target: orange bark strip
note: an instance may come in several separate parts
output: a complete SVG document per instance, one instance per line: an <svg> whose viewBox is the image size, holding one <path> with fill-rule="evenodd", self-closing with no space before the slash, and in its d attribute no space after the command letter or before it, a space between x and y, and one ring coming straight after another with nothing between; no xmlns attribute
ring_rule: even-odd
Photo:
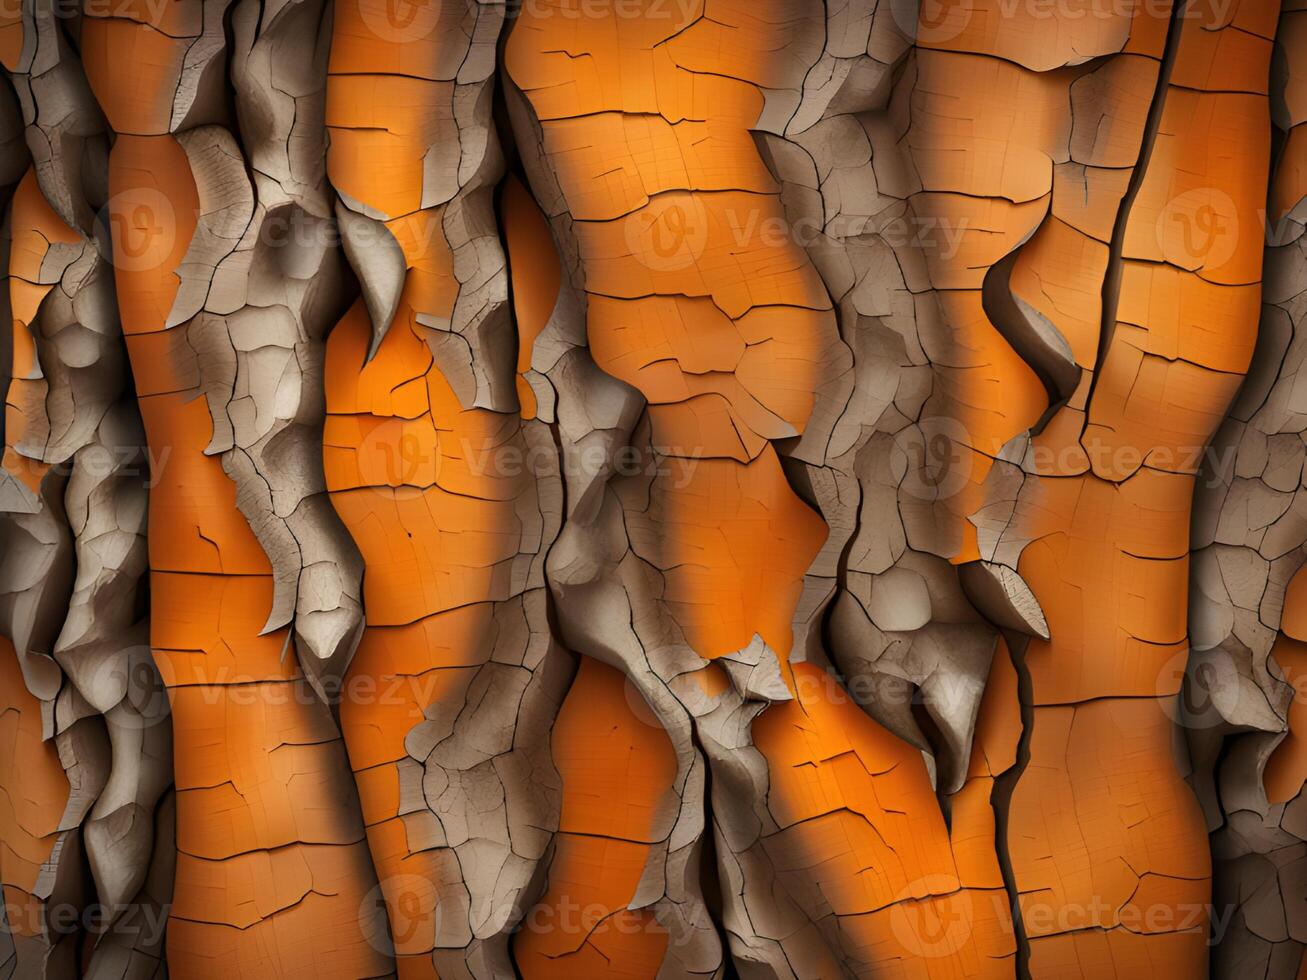
<svg viewBox="0 0 1307 980"><path fill-rule="evenodd" d="M545 896L528 914L514 946L515 959L526 980L564 980L577 974L651 980L658 975L668 941L667 932L648 910L629 910L653 843L654 809L672 789L676 766L670 742L641 697L620 672L589 657L582 657L578 673L553 729L554 757L564 784L561 822Z"/></svg>
<svg viewBox="0 0 1307 980"><path fill-rule="evenodd" d="M437 934L436 901L442 896L463 905L461 875L451 849L415 846L432 820L424 805L403 804L404 786L421 777L421 765L410 756L406 739L433 711L464 705L480 668L490 660L495 644L493 599L508 598L520 532L514 504L523 484L486 478L466 455L472 448L496 444L505 421L494 413L462 411L414 326L393 325L373 360L359 372L368 348L369 325L359 304L330 336L327 364L328 419L325 458L333 504L358 544L368 569L364 581L368 626L347 678L341 718L399 956L429 961L437 947L459 940L457 925L448 934Z"/></svg>
<svg viewBox="0 0 1307 980"><path fill-rule="evenodd" d="M1206 28L1201 7L1174 21L1178 38L1154 133L1150 132L1122 227L1119 277L1109 299L1096 374L1033 440L1008 539L1021 544L1019 569L1044 609L1052 640L1031 640L1023 658L1033 701L1028 730L1028 756L1011 797L1007 842L1034 976L1135 976L1152 971L1191 976L1206 971L1211 864L1205 823L1174 749L1179 685L1188 648L1189 535L1193 479L1204 447L1223 418L1251 357L1258 311L1262 239L1255 229L1265 189L1270 139L1264 94L1275 4L1247 2L1234 11L1230 26ZM1029 253L1037 276L1059 257Z"/></svg>
<svg viewBox="0 0 1307 980"><path fill-rule="evenodd" d="M363 555L367 626L346 682L341 719L403 976L458 973L473 961L496 973L508 971L508 933L519 917L536 862L547 845L555 785L544 758L542 696L548 697L547 641L538 557L551 533L538 498L534 445L521 423L535 413L503 399L499 381L513 378L511 353L485 343L476 330L495 314L493 289L479 305L466 298L483 278L493 281L501 261L488 213L497 154L490 123L484 44L497 35L502 9L463 1L433 5L407 21L381 0L349 0L335 9L327 92L328 174L338 194L342 225L368 231L352 254L365 293L332 332L327 350L324 463L333 505ZM534 310L538 333L550 311Z"/></svg>
<svg viewBox="0 0 1307 980"><path fill-rule="evenodd" d="M528 980L571 977L579 970L587 975L654 979L662 967L670 936L650 910L629 908L656 840L656 809L672 794L677 762L669 740L639 692L616 669L584 656L551 733L554 760L563 783L561 818L545 894L527 914L513 947L515 964ZM553 313L559 290L561 272L547 222L521 182L510 175L504 183L501 202L519 337L517 386L526 419L536 414L537 398L528 380L534 344Z"/></svg>
<svg viewBox="0 0 1307 980"><path fill-rule="evenodd" d="M901 977L1012 977L1015 946L1003 881L990 849L988 858L975 854L977 832L983 830L989 807L968 813L960 808L951 839L918 751L874 723L822 670L806 664L794 667L798 700L769 708L754 724L754 740L771 770L772 808L781 829L765 843L783 879L794 877L798 894L811 889L836 915L844 949L852 956L853 973L889 971Z"/></svg>
<svg viewBox="0 0 1307 980"><path fill-rule="evenodd" d="M1010 9L986 2L976 6L952 2L919 25L918 76L911 95L913 124L905 142L923 183L912 204L918 215L958 226L961 236L957 250L930 250L924 255L947 333L940 349L929 352L942 384L928 406L955 434L956 469L967 477L964 487L941 503L953 519L937 531L938 546L960 563L980 557L972 517L985 501L983 485L1003 445L1039 422L1049 403L1045 385L1053 381L1066 405L1048 428L1077 429L1098 355L1102 284L1108 265L1113 220L1135 162L1165 40L1166 10L1153 5L1092 4L1084 11L1094 24L1078 24L1027 5ZM991 316L984 292L1009 295L1054 324L1068 348L1069 362L1049 378L1036 375L1033 360ZM1096 56L1104 56L1096 71L1074 67Z"/></svg>
<svg viewBox="0 0 1307 980"><path fill-rule="evenodd" d="M833 316L822 284L800 249L744 230L754 221L784 220L776 190L748 133L763 104L755 81L764 81L769 67L754 48L727 48L713 75L692 73L677 63L701 58L715 26L677 23L674 17L572 17L563 5L517 22L508 51L508 68L542 122L545 152L567 196L584 264L589 303L588 330L592 352L600 368L638 388L649 401L653 445L663 456L716 459L689 467L686 487L654 489L672 533L646 540L650 560L666 571L677 615L695 648L706 658L741 649L757 632L780 653L787 653L790 614L801 574L825 536L819 520L799 518L792 544L776 536L787 522L775 509L791 494L773 461L766 441L800 434L811 409L824 351L836 342ZM751 499L774 522L765 547L776 573L751 582L719 527L750 519ZM743 16L748 30L766 33L793 11L781 4L767 23ZM750 622L754 603L775 613L774 623ZM622 82L610 92L602 82L620 62ZM588 52L583 62L567 58L571 51ZM713 620L722 603L732 614ZM676 87L693 77L693 90Z"/></svg>
<svg viewBox="0 0 1307 980"><path fill-rule="evenodd" d="M65 844L75 854L77 842L58 839L72 789L53 739L44 740L52 726L52 707L34 696L25 672L35 677L54 665L42 652L29 651L22 662L11 638L0 636L0 887L3 891L4 928L13 941L15 975L43 976L72 969L78 929L69 927L68 913L80 911L51 901L58 848ZM28 170L15 191L9 213L9 256L8 281L12 347L5 407L4 474L17 478L41 501L43 485L52 467L43 461L51 434L45 403L49 388L39 360L32 327L42 303L54 286L42 282L41 267L51 245L78 239L45 202L33 169ZM61 481L45 489L57 501Z"/></svg>
<svg viewBox="0 0 1307 980"><path fill-rule="evenodd" d="M1287 733L1268 758L1263 776L1268 802L1272 804L1286 803L1298 795L1307 783L1307 576L1301 569L1291 580L1285 594L1281 630L1271 651L1283 678L1293 689L1287 716Z"/></svg>
<svg viewBox="0 0 1307 980"><path fill-rule="evenodd" d="M41 281L41 264L53 243L75 243L78 238L51 209L41 193L34 170L29 169L15 191L10 212L9 298L12 317L12 348L10 374L5 406L5 441L3 461L4 470L18 478L36 495L50 466L40 461L48 433L37 421L45 418L44 401L47 388L38 359L31 327L42 302L53 286ZM29 452L19 451L30 442Z"/></svg>
<svg viewBox="0 0 1307 980"><path fill-rule="evenodd" d="M260 636L272 599L271 566L236 504L236 489L217 457L205 455L214 429L187 339L189 324L167 326L180 281L176 272L197 228L198 196L187 155L169 130L175 71L189 38L198 33L199 4L179 4L160 31L130 19L88 19L84 28L90 80L118 135L110 159L110 209L118 300L154 466L149 525L154 656L168 689L173 712L179 856L168 938L169 969L173 977L375 975L389 973L388 940L366 898L373 876L341 744L329 711L303 680L286 629ZM125 51L137 52L144 67L138 74L115 71Z"/></svg>
<svg viewBox="0 0 1307 980"><path fill-rule="evenodd" d="M762 233L786 221L777 190L749 132L763 110L763 87L783 80L791 65L769 54L783 48L787 25L809 8L777 1L714 4L711 17L688 21L662 7L662 16L577 16L574 2L540 4L517 20L505 63L538 120L545 163L561 189L580 257L591 352L600 368L638 389L647 401L653 450L662 457L690 461L678 479L660 469L650 485L648 503L625 518L633 552L661 573L660 603L695 653L707 659L735 654L758 636L777 657L799 700L770 706L754 724L754 740L771 773L768 807L782 829L763 844L782 884L809 915L834 917L826 937L843 955L811 953L834 973L843 957L860 971L910 970L914 976L1010 976L1013 950L1001 877L989 881L998 903L959 881L952 846L920 754L875 724L817 667L788 664L803 576L826 538L826 526L790 488L773 443L804 432L821 386L837 369L842 350L826 290L803 249L788 236ZM895 921L951 913L955 904L977 927L944 954L929 957L895 937Z"/></svg>
<svg viewBox="0 0 1307 980"><path fill-rule="evenodd" d="M41 975L46 943L29 943L25 941L43 937L48 926L47 909L36 889L43 864L50 858L69 796L68 780L53 742L42 741L42 704L28 692L11 640L0 636L0 879L4 900L4 927L14 939L17 975Z"/></svg>

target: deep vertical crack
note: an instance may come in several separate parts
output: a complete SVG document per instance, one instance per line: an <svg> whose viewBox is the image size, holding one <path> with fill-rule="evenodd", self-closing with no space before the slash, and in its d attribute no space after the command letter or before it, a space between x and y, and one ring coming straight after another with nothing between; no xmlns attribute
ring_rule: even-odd
<svg viewBox="0 0 1307 980"><path fill-rule="evenodd" d="M1034 724L1034 711L1032 681L1026 663L1029 638L1007 631L1004 638L1018 681L1018 698L1021 716L1021 734L1018 741L1016 760L1011 768L995 777L991 795L991 803L995 816L995 850L1010 904L1013 929L1017 948L1014 967L1018 980L1031 980L1030 965L1030 944L1021 914L1019 892L1008 843L1009 822L1011 798L1030 761L1030 745Z"/></svg>
<svg viewBox="0 0 1307 980"><path fill-rule="evenodd" d="M1124 239L1134 202L1142 186L1155 144L1166 102L1166 97L1178 51L1188 0L1172 0L1172 8L1153 98L1150 103L1140 144L1139 154L1117 212L1109 245L1109 255L1103 283L1100 326L1097 355L1086 401L1086 426L1094 394L1114 338L1123 272Z"/></svg>

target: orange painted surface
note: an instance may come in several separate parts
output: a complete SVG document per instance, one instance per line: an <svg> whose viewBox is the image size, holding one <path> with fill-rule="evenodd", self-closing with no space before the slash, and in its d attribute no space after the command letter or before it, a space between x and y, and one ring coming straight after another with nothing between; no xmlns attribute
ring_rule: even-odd
<svg viewBox="0 0 1307 980"><path fill-rule="evenodd" d="M324 456L333 503L363 553L368 626L346 680L346 691L361 693L341 700L341 721L360 794L371 847L391 915L396 946L406 976L427 975L437 939L436 900L446 889L461 890L461 872L449 847L413 847L406 825L429 818L424 802L401 807L400 778L421 779L421 765L409 756L405 738L433 706L463 704L473 695L470 686L495 649L494 600L509 597L521 533L516 499L530 488L529 474L500 478L481 470L477 460L512 436L514 419L479 410L464 411L450 390L415 325L394 324L373 360L362 368L372 330L359 304L331 333L327 363L328 418Z"/></svg>
<svg viewBox="0 0 1307 980"><path fill-rule="evenodd" d="M37 888L43 865L52 857L71 790L54 740L43 740L53 709L30 694L14 645L8 637L0 637L0 885L3 889L5 927L14 938L16 975L39 975L45 968L50 948L76 941L76 932L67 932L66 909L51 910ZM29 169L16 189L9 211L9 298L12 317L12 358L7 389L3 468L38 496L51 466L41 461L47 440L45 401L47 390L31 327L52 284L42 284L41 265L53 243L75 242L78 238L47 205L36 181L35 171ZM70 963L67 955L58 962Z"/></svg>
<svg viewBox="0 0 1307 980"><path fill-rule="evenodd" d="M12 349L11 376L6 397L5 441L3 467L36 494L49 467L38 458L44 454L46 433L38 421L45 418L44 400L46 389L31 328L41 304L53 285L42 282L41 266L52 243L75 243L79 239L51 209L40 191L34 170L28 170L15 192L10 211L11 233L8 281L12 319ZM27 452L18 451L18 447L27 447Z"/></svg>
<svg viewBox="0 0 1307 980"><path fill-rule="evenodd" d="M40 702L27 691L11 640L0 636L0 883L3 887L5 926L15 938L17 975L36 975L42 966L35 958L38 948L29 948L23 940L42 935L47 923L45 903L35 894L42 864L50 858L69 796L69 784L53 741L42 741L42 711Z"/></svg>
<svg viewBox="0 0 1307 980"><path fill-rule="evenodd" d="M810 6L781 0L715 3L711 18L576 16L575 3L563 0L535 5L516 22L504 56L507 70L540 121L544 157L565 198L581 259L591 350L600 368L637 388L648 399L654 451L692 462L673 476L665 466L653 480L648 511L628 523L634 552L662 572L664 606L697 654L708 659L742 649L758 634L786 665L803 575L827 536L823 521L793 493L771 443L803 432L820 385L829 384L842 350L826 290L800 244L784 233L785 212L750 131L763 107L762 86L779 83L791 66L772 55ZM781 866L799 891L816 886L831 901L844 948L869 971L915 969L913 976L1010 976L1013 951L1001 878L985 881L999 901L959 881L952 846L920 754L872 722L836 684L819 682L810 665L793 668L800 701L771 706L754 725L755 742L772 770L769 806L783 827L775 842ZM963 912L976 927L950 951L914 959L895 930L922 936L921 923Z"/></svg>
<svg viewBox="0 0 1307 980"><path fill-rule="evenodd" d="M788 875L813 883L838 917L842 948L859 975L891 975L907 978L1012 977L1015 948L1006 893L992 847L992 812L983 800L965 800L956 809L952 831L946 825L918 751L873 722L822 670L806 664L795 666L798 700L770 707L753 725L755 745L767 760L771 775L771 808L781 829L765 843L783 881ZM989 831L989 848L980 844Z"/></svg>
<svg viewBox="0 0 1307 980"><path fill-rule="evenodd" d="M1258 317L1269 131L1266 86L1277 2L1248 0L1172 22L1163 6L1091 0L1082 18L988 0L939 3L907 63L901 131L914 216L961 230L958 250L924 249L924 278L910 290L932 378L925 420L945 419L963 489L903 523L936 536L928 549L960 564L980 557L996 525L1046 615L1052 639L1029 641L1013 663L1002 642L991 670L965 786L941 805L922 754L874 722L822 668L792 661L794 613L829 528L795 490L785 461L848 360L825 283L793 234L755 130L805 73L791 42L814 12L811 0L648 1L642 17L584 0L525 3L501 57L539 127L541 155L577 253L562 268L545 218L516 177L501 190L517 330L516 407L470 405L455 306L477 260L450 247L451 227L470 218L453 198L467 119L468 4L412 7L427 30L397 30L390 0L344 0L334 6L326 115L329 177L344 202L376 219L375 260L397 245L403 285L391 323L373 325L360 298L327 343L324 470L333 505L364 557L367 624L337 717L308 690L285 629L261 635L274 590L270 563L236 505L236 487L208 448L214 428L186 323L167 327L203 195L175 129L187 50L203 32L202 3L130 1L87 9L75 42L114 137L108 178L117 298L155 469L150 508L152 645L174 709L179 857L168 964L175 977L435 977L437 955L471 949L469 868L428 795L430 732L489 701L481 684L546 545L527 421L550 417L531 363L567 273L584 292L589 351L601 369L643 395L657 476L612 483L631 551L647 572L659 627L709 661L765 640L795 700L771 704L752 725L775 825L759 844L787 895L819 924L823 971L919 978L1011 977L1026 952L1033 977L1203 975L1211 868L1207 832L1173 749L1180 670L1187 652L1188 549L1194 470L1249 365ZM512 947L524 977L649 977L667 971L668 936L651 909L632 909L678 769L670 741L618 670L585 658L551 736L564 802L543 892ZM69 790L7 644L0 647L0 870L11 927L34 936L41 904L31 895ZM49 243L73 241L28 173L14 197L10 284L14 357L3 465L35 491L47 470L13 447L45 438L32 406L45 394L30 327L50 287L39 282ZM1010 294L1056 327L1069 347L1072 386L1049 419L1046 385L987 304L986 273L1010 258ZM1271 802L1293 798L1307 777L1307 718L1299 696L1265 774ZM1274 656L1295 689L1307 671L1298 582ZM1002 448L1037 426L1018 499L992 500ZM1271 213L1292 207L1304 183L1302 126L1289 135ZM1181 33L1155 136L1147 131L1168 29ZM0 16L0 60L15 71L23 49L22 24ZM1028 950L1018 951L999 851L1006 851ZM698 678L727 690L720 659Z"/></svg>
<svg viewBox="0 0 1307 980"><path fill-rule="evenodd" d="M1006 641L999 638L979 709L967 776L962 788L948 800L951 811L950 831L959 878L990 889L1003 878L994 843L998 832L994 802L998 789L996 782L1016 765L1022 731L1018 687L1019 680ZM1005 891L1002 899L1011 904ZM1005 927L1011 930L1010 917Z"/></svg>
<svg viewBox="0 0 1307 980"><path fill-rule="evenodd" d="M1151 148L1124 226L1119 294L1111 337L1100 338L1094 326L1104 311L1094 290L1108 255L1089 239L1046 224L1020 258L1029 266L1021 289L1042 284L1046 314L1066 334L1084 374L1075 394L1033 441L1027 478L1007 535L1027 544L1018 567L1044 609L1052 640L1031 640L1024 657L1034 703L1028 756L1011 797L1007 839L1034 976L1200 975L1206 971L1211 862L1204 821L1174 751L1177 694L1187 651L1188 548L1193 478L1204 447L1224 415L1251 357L1258 314L1262 237L1257 231L1270 142L1265 90L1276 4L1245 2L1234 12L1232 25L1213 28L1196 15L1179 20L1179 47ZM1125 89L1108 104L1126 126L1125 147L1139 139L1141 115ZM1110 138L1094 145L1095 162L1134 165L1131 153L1113 150ZM1148 93L1146 68L1123 61L1119 72L1139 93ZM1160 46L1148 27L1131 49L1156 57ZM1214 68L1214 52L1228 43L1230 63ZM1074 300L1058 301L1059 276Z"/></svg>
<svg viewBox="0 0 1307 980"><path fill-rule="evenodd" d="M788 653L791 616L802 574L825 538L825 528L790 491L767 442L801 433L811 410L826 350L838 346L833 313L817 272L794 242L758 232L784 220L784 209L748 131L762 109L760 86L778 68L761 54L779 42L787 18L801 15L798 5L775 3L765 23L743 14L738 4L723 4L719 15L749 30L749 44L721 46L718 26L706 20L690 27L674 17L576 17L562 4L546 4L516 22L506 53L508 73L525 92L544 130L544 151L566 197L584 267L590 346L599 367L636 387L649 400L653 447L664 456L706 460L686 468L683 486L659 477L653 491L667 531L635 547L665 573L672 612L697 652L708 658L743 648L757 632L782 656ZM713 63L713 75L700 70L705 60Z"/></svg>
<svg viewBox="0 0 1307 980"><path fill-rule="evenodd" d="M654 843L654 811L672 793L676 764L671 742L633 686L616 669L582 656L579 671L555 724L552 737L555 764L563 778L564 792L560 828L545 895L527 915L514 945L515 960L526 980L569 980L575 976L654 979L661 966L669 935L650 910L628 910Z"/></svg>
<svg viewBox="0 0 1307 980"><path fill-rule="evenodd" d="M23 44L22 8L10 8L0 13L0 62L11 71L17 70L20 64Z"/></svg>
<svg viewBox="0 0 1307 980"><path fill-rule="evenodd" d="M186 52L203 31L203 3L193 0L156 4L148 0L128 0L110 5L85 2L80 48L86 76L114 133L140 136L169 133L172 122L173 96L179 86ZM125 65L132 66L130 71L122 70Z"/></svg>
<svg viewBox="0 0 1307 980"><path fill-rule="evenodd" d="M931 510L945 512L936 548L961 563L978 557L974 526L966 519L983 502L983 484L993 460L1007 441L1035 423L1047 401L1038 377L991 323L982 306L981 288L987 270L1037 228L1048 212L1051 193L1047 160L1063 128L1067 78L1033 75L1001 60L921 50L912 98L914 125L907 138L909 156L920 172L923 188L911 201L918 220L953 226L960 238L956 249L933 247L923 253L939 312L923 310L924 318L939 321L940 349L928 349L939 387L927 410L928 417L942 418L953 445L950 470L965 477L960 491L945 498ZM990 137L982 142L974 137L979 128Z"/></svg>
<svg viewBox="0 0 1307 980"><path fill-rule="evenodd" d="M271 566L235 502L236 490L217 457L204 454L214 428L186 342L186 325L164 328L179 283L176 270L195 232L199 197L186 154L168 130L173 71L185 42L128 19L91 19L84 26L88 71L96 95L119 134L110 157L110 212L118 300L154 469L150 501L151 643L172 704L179 854L168 936L169 973L174 977L382 975L391 969L384 929L366 899L374 880L341 744L329 711L304 682L285 629L260 636L273 597ZM169 5L179 38L198 25L199 3ZM139 58L140 72L115 71L127 51Z"/></svg>
<svg viewBox="0 0 1307 980"><path fill-rule="evenodd" d="M423 759L413 757L409 736L428 716L485 698L483 667L491 661L499 631L495 603L520 595L535 506L533 474L518 415L463 406L432 354L440 330L424 326L419 317L449 322L460 286L443 223L449 209L424 205L424 160L432 147L457 141L454 82L463 53L462 4L432 6L430 30L379 32L372 29L388 12L380 0L349 0L336 6L328 83L329 176L338 192L385 218L385 228L402 250L405 271L398 308L373 359L366 359L374 328L360 299L329 336L326 369L327 416L323 457L333 504L363 554L367 628L346 680L347 691L376 690L385 696L343 698L341 719L403 977L434 976L433 953L467 946L473 939L464 913L450 911L469 902L465 876L491 871L463 867L427 801L411 798L423 775ZM517 720L510 716L501 721L510 732Z"/></svg>

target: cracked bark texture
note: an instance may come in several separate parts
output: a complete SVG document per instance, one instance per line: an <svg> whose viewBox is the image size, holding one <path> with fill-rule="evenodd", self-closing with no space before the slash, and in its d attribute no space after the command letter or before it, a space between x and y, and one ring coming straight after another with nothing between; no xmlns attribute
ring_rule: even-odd
<svg viewBox="0 0 1307 980"><path fill-rule="evenodd" d="M931 0L429 0L28 1L0 15L0 180L9 312L0 501L0 975L20 977L991 977L1298 976L1305 973L1307 644L1303 446L1297 391L1303 314L1307 14L1298 0Z"/></svg>
<svg viewBox="0 0 1307 980"><path fill-rule="evenodd" d="M20 976L66 976L75 972L149 978L162 972L160 939L173 856L170 828L160 825L171 781L171 735L145 636L145 475L139 419L132 401L105 237L93 220L92 203L103 198L102 183L87 182L81 164L104 159L100 120L88 98L80 66L49 9L35 8L8 26L4 54L13 138L24 140L28 153L9 153L10 159L32 162L13 194L7 221L9 307L12 318L12 369L6 408L4 554L6 709L12 737L6 744L7 847L3 870L10 951L5 972ZM95 917L68 917L69 908L95 907Z"/></svg>
<svg viewBox="0 0 1307 980"><path fill-rule="evenodd" d="M1299 975L1306 936L1297 911L1306 890L1301 875L1307 829L1302 820L1304 777L1302 742L1303 640L1307 633L1301 622L1304 546L1307 539L1299 512L1304 451L1294 382L1302 364L1304 205L1304 95L1300 64L1307 25L1303 12L1288 4L1280 16L1276 58L1270 78L1271 115L1277 134L1268 203L1264 282L1258 340L1248 375L1216 438L1196 500L1191 623L1195 652L1187 679L1189 739L1203 778L1197 784L1211 830L1217 907L1229 909L1229 931L1214 952L1214 970L1271 977Z"/></svg>
<svg viewBox="0 0 1307 980"><path fill-rule="evenodd" d="M322 339L340 293L339 257L329 238L311 234L313 216L329 221L319 153L295 153L300 121L321 142L322 62L326 37L322 9L186 2L152 10L142 6L87 11L79 26L87 80L112 134L106 219L111 230L117 300L151 461L149 515L150 643L172 707L177 857L167 936L168 970L173 976L252 975L308 976L331 970L376 977L392 969L382 917L366 900L376 884L342 738L324 694L357 630L357 564L325 501L320 452ZM244 146L260 169L253 187L228 117L225 70L230 56L236 109L245 108ZM291 557L269 558L264 542L286 541L307 522L316 537ZM273 218L302 212L310 231L273 246ZM277 611L286 583L298 583L293 630ZM299 55L276 54L290 34ZM281 575L287 562L306 565L300 575ZM133 75L120 70L124 56L140 67Z"/></svg>
<svg viewBox="0 0 1307 980"><path fill-rule="evenodd" d="M340 715L400 970L405 977L511 977L509 937L519 924L558 822L559 781L548 751L549 733L572 668L550 633L543 562L560 522L561 495L554 444L546 425L519 412L507 266L493 210L493 192L503 167L491 117L496 45L505 19L503 4L469 1L423 7L411 23L380 31L394 11L377 0L342 0L335 8L327 92L328 167L344 249L360 282L360 295L335 327L327 350L324 455L332 503L363 554L367 627L347 683Z"/></svg>

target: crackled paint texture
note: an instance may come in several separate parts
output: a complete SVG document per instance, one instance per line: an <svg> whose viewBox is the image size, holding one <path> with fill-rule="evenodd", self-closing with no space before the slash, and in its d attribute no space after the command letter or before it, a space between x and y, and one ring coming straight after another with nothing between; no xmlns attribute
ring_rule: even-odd
<svg viewBox="0 0 1307 980"><path fill-rule="evenodd" d="M1301 0L423 0L29 0L0 12L0 255L5 387L0 478L0 978L722 979L1307 977L1307 388L1307 9Z"/></svg>

